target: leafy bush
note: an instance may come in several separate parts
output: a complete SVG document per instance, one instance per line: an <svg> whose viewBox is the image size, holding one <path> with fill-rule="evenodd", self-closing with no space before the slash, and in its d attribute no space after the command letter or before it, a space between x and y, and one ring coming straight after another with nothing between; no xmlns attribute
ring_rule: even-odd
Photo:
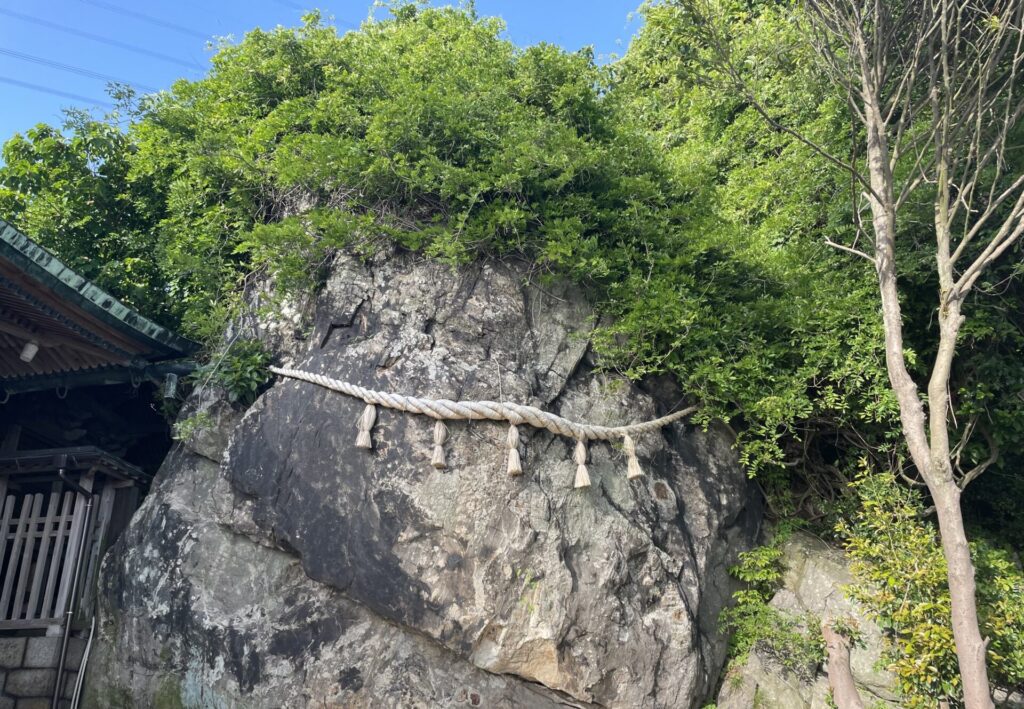
<svg viewBox="0 0 1024 709"><path fill-rule="evenodd" d="M301 28L250 32L239 44L222 43L207 77L195 82L178 81L172 89L146 101L131 134L139 149L132 161L133 176L161 185L169 208L161 227L164 262L186 327L202 329L210 298L222 299L251 269L268 266L280 288L306 287L312 270L339 246L350 245L370 252L381 244L394 244L457 263L483 254L523 253L549 268L587 276L607 274L610 266L598 243L653 238L666 224L667 175L659 172L653 146L615 120L597 89L603 77L588 51L569 53L545 44L519 49L502 37L503 23L454 8L428 9L399 4L390 20L372 21L341 37L312 13Z"/></svg>
<svg viewBox="0 0 1024 709"><path fill-rule="evenodd" d="M769 601L781 585L784 570L782 566L782 545L789 533L783 531L775 536L771 544L740 554L740 562L730 569L730 574L748 586L733 594L734 605L721 613L719 623L721 630L730 635L730 656L740 663L745 662L750 652L755 649L772 658L784 669L807 681L811 680L823 656L822 638L817 629L817 620L812 616L798 616L770 606Z"/></svg>
<svg viewBox="0 0 1024 709"><path fill-rule="evenodd" d="M852 228L848 180L819 156L787 134L767 129L759 113L712 70L711 49L703 43L683 2L657 2L644 6L645 25L614 70L613 96L625 114L644 125L662 150L679 196L668 208L675 217L670 231L621 260L624 273L610 287L609 309L616 318L597 338L597 348L629 377L669 371L704 405L698 420L729 420L737 431L742 461L772 494L774 508L784 514L789 477L807 476L825 492L837 451L818 445L833 430L882 442L895 410L879 348L881 334L872 272L831 251L823 238L842 239ZM752 6L723 1L721 11L735 52L747 58L748 78L773 114L845 155L848 119L845 106L810 68L813 64L792 19L793 5L765 3ZM783 470L786 459L800 461Z"/></svg>
<svg viewBox="0 0 1024 709"><path fill-rule="evenodd" d="M172 431L173 439L179 441L187 441L196 433L211 427L214 421L212 416L208 411L199 412L175 422Z"/></svg>
<svg viewBox="0 0 1024 709"><path fill-rule="evenodd" d="M958 702L962 691L950 621L951 614L945 562L935 526L927 520L920 493L897 484L891 475L874 473L865 469L852 484L861 504L850 520L839 524L838 530L853 561L852 568L857 583L847 591L865 606L892 642L887 656L908 707L933 707L942 699ZM977 591L982 635L991 638L988 661L991 680L999 686L1020 688L1024 683L1024 574L1005 551L979 541L971 545L977 573Z"/></svg>
<svg viewBox="0 0 1024 709"><path fill-rule="evenodd" d="M250 406L269 382L271 375L267 369L271 360L270 355L258 340L241 340L233 343L221 354L213 358L210 363L196 370L191 377L203 386L211 383L224 388L231 403L244 407Z"/></svg>

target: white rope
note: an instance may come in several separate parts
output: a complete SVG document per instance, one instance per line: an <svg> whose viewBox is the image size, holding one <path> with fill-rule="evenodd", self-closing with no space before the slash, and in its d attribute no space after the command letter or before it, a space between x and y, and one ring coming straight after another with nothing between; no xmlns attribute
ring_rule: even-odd
<svg viewBox="0 0 1024 709"><path fill-rule="evenodd" d="M270 371L278 375L312 383L362 400L367 404L423 415L439 420L482 420L507 421L514 425L526 424L581 441L590 440L612 440L657 430L695 412L697 407L693 406L650 421L615 427L601 426L575 422L535 407L503 402L485 401L455 401L444 399L428 399L372 390L323 375L294 369L270 366Z"/></svg>

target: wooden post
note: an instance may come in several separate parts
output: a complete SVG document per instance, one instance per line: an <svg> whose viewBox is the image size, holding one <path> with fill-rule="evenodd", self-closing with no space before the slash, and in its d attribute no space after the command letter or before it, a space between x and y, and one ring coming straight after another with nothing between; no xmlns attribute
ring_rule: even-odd
<svg viewBox="0 0 1024 709"><path fill-rule="evenodd" d="M69 528L73 523L73 514L74 496L71 491L65 491L62 496L62 504L54 535L55 539L46 588L44 595L41 613L41 617L58 620L56 624L48 626L46 635L59 634L60 630L59 620L61 613L53 611L53 601L56 590L60 582L60 574L61 562L65 555L63 551L65 543L69 535Z"/></svg>
<svg viewBox="0 0 1024 709"><path fill-rule="evenodd" d="M87 527L89 520L85 520L88 499L83 494L76 494L73 523L64 557L63 572L57 597L57 601L54 613L54 618L60 618L66 613L68 598L73 581L75 562L75 557L82 535L87 535L90 531ZM90 471L80 479L79 486L88 491L92 490L95 475Z"/></svg>
<svg viewBox="0 0 1024 709"><path fill-rule="evenodd" d="M57 538L57 531L54 527L61 499L59 486L54 485L49 497L46 515L43 525L42 533L34 576L25 617L29 619L37 619L45 617L45 608L39 608L39 602L42 596L47 567L47 561L52 546L51 542Z"/></svg>
<svg viewBox="0 0 1024 709"><path fill-rule="evenodd" d="M31 495L23 498L19 520L14 535L14 540L4 576L2 593L0 593L0 618L7 620L12 620L15 614L14 610L8 610L14 588L15 578L21 556L23 543L28 531L28 521L33 501Z"/></svg>
<svg viewBox="0 0 1024 709"><path fill-rule="evenodd" d="M117 491L112 484L110 478L105 478L96 511L95 523L91 528L91 535L87 542L89 550L88 557L83 572L80 600L78 605L80 613L86 618L91 614L92 607L95 602L96 580L103 549L106 549L107 537Z"/></svg>

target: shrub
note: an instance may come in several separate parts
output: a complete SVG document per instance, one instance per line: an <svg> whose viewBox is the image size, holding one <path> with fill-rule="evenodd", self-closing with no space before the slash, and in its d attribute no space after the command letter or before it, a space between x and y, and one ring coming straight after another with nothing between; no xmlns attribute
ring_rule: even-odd
<svg viewBox="0 0 1024 709"><path fill-rule="evenodd" d="M268 368L271 358L261 342L254 340L243 340L232 343L219 357L215 356L210 363L198 369L192 376L201 385L214 384L224 388L231 403L244 407L250 406L268 383L270 379Z"/></svg>
<svg viewBox="0 0 1024 709"><path fill-rule="evenodd" d="M863 604L885 632L890 642L887 655L891 670L896 674L906 707L934 707L939 700L958 701L962 691L950 621L951 614L945 562L935 525L928 521L919 491L899 485L891 475L874 473L866 469L851 484L861 503L849 522L841 522L837 528L853 561L852 570L857 583L848 589L848 593ZM1024 576L1005 551L978 540L971 545L976 574L980 621L983 635L991 639L989 647L990 678L995 684L1010 688L1024 685Z"/></svg>
<svg viewBox="0 0 1024 709"><path fill-rule="evenodd" d="M823 655L822 639L817 630L817 620L810 615L802 616L772 607L769 602L780 586L784 570L782 564L782 545L790 533L784 528L769 544L740 554L740 562L729 570L732 575L746 584L745 588L733 594L734 606L723 611L719 617L720 630L730 634L730 657L742 664L752 650L756 649L770 657L786 670L806 681L812 679Z"/></svg>

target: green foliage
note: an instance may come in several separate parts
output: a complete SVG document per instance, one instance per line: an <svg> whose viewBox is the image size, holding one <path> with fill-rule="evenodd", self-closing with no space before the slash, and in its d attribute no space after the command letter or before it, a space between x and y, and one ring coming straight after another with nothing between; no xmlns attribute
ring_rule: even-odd
<svg viewBox="0 0 1024 709"><path fill-rule="evenodd" d="M783 532L775 535L771 543L739 554L739 563L729 569L730 574L747 585L750 590L768 601L781 585L784 570L782 563L783 554L782 546L790 534Z"/></svg>
<svg viewBox="0 0 1024 709"><path fill-rule="evenodd" d="M130 175L133 146L130 137L113 122L96 120L77 112L69 112L63 131L47 125L39 125L8 140L3 147L3 163L0 167L0 216L16 224L43 245L51 249L77 271L155 318L167 317L168 305L161 295L164 277L158 260L153 258L156 245L154 228L161 211L159 196L148 181L133 179Z"/></svg>
<svg viewBox="0 0 1024 709"><path fill-rule="evenodd" d="M822 640L814 618L797 616L769 605L771 598L780 587L784 571L782 564L782 545L789 534L783 529L769 544L740 554L740 562L730 569L730 574L747 585L733 594L734 605L720 613L719 626L730 637L730 656L740 664L744 662L751 651L755 649L771 657L785 670L807 680L812 678L821 660L823 651Z"/></svg>
<svg viewBox="0 0 1024 709"><path fill-rule="evenodd" d="M941 699L957 700L962 691L950 621L951 614L945 562L935 526L926 520L920 494L897 484L892 476L864 471L852 485L861 503L858 511L838 529L844 539L857 583L849 589L850 595L862 603L891 639L889 659L908 707L933 707ZM979 541L971 546L976 570L980 621L983 636L991 638L988 662L991 680L1000 686L1016 688L1024 684L1024 574L1006 552Z"/></svg>
<svg viewBox="0 0 1024 709"><path fill-rule="evenodd" d="M588 52L568 53L546 44L520 50L500 37L502 23L450 8L434 10L402 6L393 19L366 23L360 31L339 36L312 14L302 28L250 32L239 45L223 44L206 79L180 83L147 103L131 134L139 146L131 175L160 184L169 207L160 227L171 292L187 327L204 332L210 302L223 302L247 273L266 266L281 289L307 288L317 267L342 245L369 252L392 243L456 263L487 254L523 253L549 268L592 279L610 271L600 243L644 238L664 226L665 177L652 168L654 158L644 140L617 125L597 90L602 75Z"/></svg>
<svg viewBox="0 0 1024 709"><path fill-rule="evenodd" d="M536 592L539 586L541 578L536 575L535 570L528 568L523 569L516 569L514 573L514 579L520 585L519 596L519 604L523 606L529 614L533 614L537 608L537 596Z"/></svg>
<svg viewBox="0 0 1024 709"><path fill-rule="evenodd" d="M271 375L267 370L272 358L259 340L240 340L234 342L219 355L214 357L209 364L199 368L190 376L202 386L212 384L223 388L226 392L229 401L244 408L250 406L270 381Z"/></svg>
<svg viewBox="0 0 1024 709"><path fill-rule="evenodd" d="M201 411L176 422L173 427L173 438L178 441L188 441L195 433L213 426L213 418L209 412Z"/></svg>
<svg viewBox="0 0 1024 709"><path fill-rule="evenodd" d="M829 622L833 631L848 640L851 648L860 647L864 647L864 638L858 620L852 616L841 616L830 619Z"/></svg>
<svg viewBox="0 0 1024 709"><path fill-rule="evenodd" d="M821 477L836 460L835 448L819 448L813 441L822 430L869 436L882 445L896 408L884 372L873 272L864 265L832 251L823 240L847 238L851 229L849 183L821 157L789 135L767 129L761 116L710 70L709 48L702 44L681 4L668 2L645 6L645 26L615 70L614 94L623 112L649 128L671 171L676 192L673 226L658 241L632 248L622 267L625 273L610 289L615 322L598 337L598 348L631 377L669 370L705 405L700 418L730 420L738 431L742 458L752 475L783 474L781 481L763 480L765 486L785 493L790 473ZM728 22L735 50L746 57L751 81L777 116L842 153L850 119L829 85L808 69L813 64L791 18L789 5L762 5L757 12L740 11L723 2L723 21ZM784 472L781 464L789 458L798 462Z"/></svg>

